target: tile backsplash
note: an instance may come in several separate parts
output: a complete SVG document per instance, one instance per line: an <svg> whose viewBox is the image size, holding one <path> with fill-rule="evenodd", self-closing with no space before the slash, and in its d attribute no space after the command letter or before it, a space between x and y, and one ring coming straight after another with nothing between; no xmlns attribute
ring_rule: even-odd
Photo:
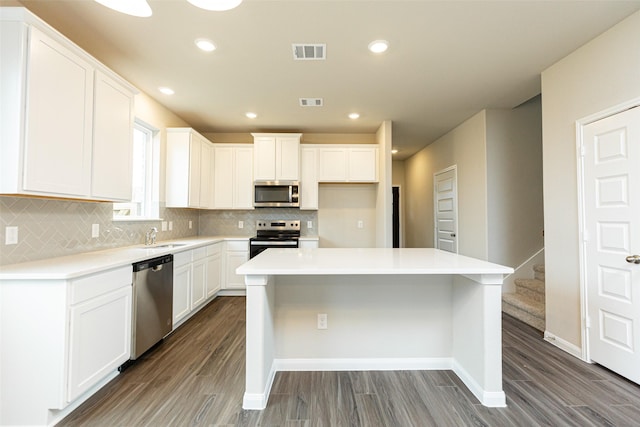
<svg viewBox="0 0 640 427"><path fill-rule="evenodd" d="M112 221L113 207L112 203L102 203L19 197L0 196L0 265L5 265L79 253L144 243L145 233L150 227L154 226L161 230L161 221ZM157 240L165 240L198 235L199 223L199 211L187 209L166 209L161 206L160 214L164 221L173 221L173 231L158 232ZM18 226L18 243L13 245L5 245L6 226ZM99 224L99 237L92 238L92 224ZM189 230L189 221L193 222Z"/></svg>
<svg viewBox="0 0 640 427"><path fill-rule="evenodd" d="M112 203L102 203L5 196L0 196L0 265L17 263L144 243L145 232L153 226L161 230L161 223L157 221L112 221ZM158 241L201 235L242 236L250 237L256 235L256 220L261 219L301 219L301 235L317 235L318 225L317 211L304 211L288 208L270 208L242 211L216 211L164 208L161 204L160 215L164 221L173 223L173 229L169 231L159 231L157 237ZM18 243L13 245L5 245L5 230L7 226L18 226ZM92 224L99 224L99 237L92 238ZM312 221L313 229L307 229L307 221ZM244 228L238 228L238 221L243 221ZM192 229L188 227L192 221Z"/></svg>

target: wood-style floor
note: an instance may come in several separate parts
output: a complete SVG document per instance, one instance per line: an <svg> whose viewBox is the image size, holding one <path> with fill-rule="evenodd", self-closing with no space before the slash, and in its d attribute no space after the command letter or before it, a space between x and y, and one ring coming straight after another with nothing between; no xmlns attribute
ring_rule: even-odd
<svg viewBox="0 0 640 427"><path fill-rule="evenodd" d="M219 297L166 339L160 346L140 359L61 422L62 426L374 426L640 426L640 387L597 365L586 364L543 341L538 331L508 316L503 316L503 378L508 408L485 408L451 371L318 372L283 372L277 374L267 407L264 411L244 411L241 407L244 388L245 324L245 299L241 297Z"/></svg>

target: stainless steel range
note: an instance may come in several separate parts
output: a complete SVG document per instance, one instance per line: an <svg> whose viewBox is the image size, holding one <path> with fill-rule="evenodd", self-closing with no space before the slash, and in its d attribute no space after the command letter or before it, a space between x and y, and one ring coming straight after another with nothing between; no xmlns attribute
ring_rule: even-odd
<svg viewBox="0 0 640 427"><path fill-rule="evenodd" d="M258 220L256 228L257 230L257 236L250 239L250 259L269 248L297 248L300 235L300 220Z"/></svg>

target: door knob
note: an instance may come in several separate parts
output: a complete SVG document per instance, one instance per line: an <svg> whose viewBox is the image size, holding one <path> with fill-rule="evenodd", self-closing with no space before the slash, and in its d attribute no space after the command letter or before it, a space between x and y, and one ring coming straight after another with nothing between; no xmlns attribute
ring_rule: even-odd
<svg viewBox="0 0 640 427"><path fill-rule="evenodd" d="M629 263L638 264L640 264L640 255L631 255L626 257L626 261Z"/></svg>

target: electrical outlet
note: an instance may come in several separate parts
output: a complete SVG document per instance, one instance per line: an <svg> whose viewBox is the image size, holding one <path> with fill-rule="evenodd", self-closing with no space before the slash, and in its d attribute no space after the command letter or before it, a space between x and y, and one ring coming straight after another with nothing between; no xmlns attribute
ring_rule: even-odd
<svg viewBox="0 0 640 427"><path fill-rule="evenodd" d="M191 229L192 229L192 227L193 225L191 220L189 220L188 224L188 228Z"/></svg>
<svg viewBox="0 0 640 427"><path fill-rule="evenodd" d="M308 222L307 220L307 229L313 229L313 221L309 220Z"/></svg>
<svg viewBox="0 0 640 427"><path fill-rule="evenodd" d="M358 228L361 229L364 227L364 223L363 220L358 220L357 225Z"/></svg>
<svg viewBox="0 0 640 427"><path fill-rule="evenodd" d="M98 238L99 236L100 231L99 230L99 224L92 224L92 238Z"/></svg>
<svg viewBox="0 0 640 427"><path fill-rule="evenodd" d="M18 242L18 227L16 226L7 226L5 229L5 245L10 245L17 244Z"/></svg>
<svg viewBox="0 0 640 427"><path fill-rule="evenodd" d="M167 231L167 221L162 221L161 226L161 231Z"/></svg>
<svg viewBox="0 0 640 427"><path fill-rule="evenodd" d="M173 221L169 221L168 225L169 231L172 231L173 229Z"/></svg>
<svg viewBox="0 0 640 427"><path fill-rule="evenodd" d="M327 314L325 313L319 313L317 316L317 329L328 329L328 321Z"/></svg>
<svg viewBox="0 0 640 427"><path fill-rule="evenodd" d="M242 221L238 221L238 227L239 229L243 229L244 225L244 222Z"/></svg>

